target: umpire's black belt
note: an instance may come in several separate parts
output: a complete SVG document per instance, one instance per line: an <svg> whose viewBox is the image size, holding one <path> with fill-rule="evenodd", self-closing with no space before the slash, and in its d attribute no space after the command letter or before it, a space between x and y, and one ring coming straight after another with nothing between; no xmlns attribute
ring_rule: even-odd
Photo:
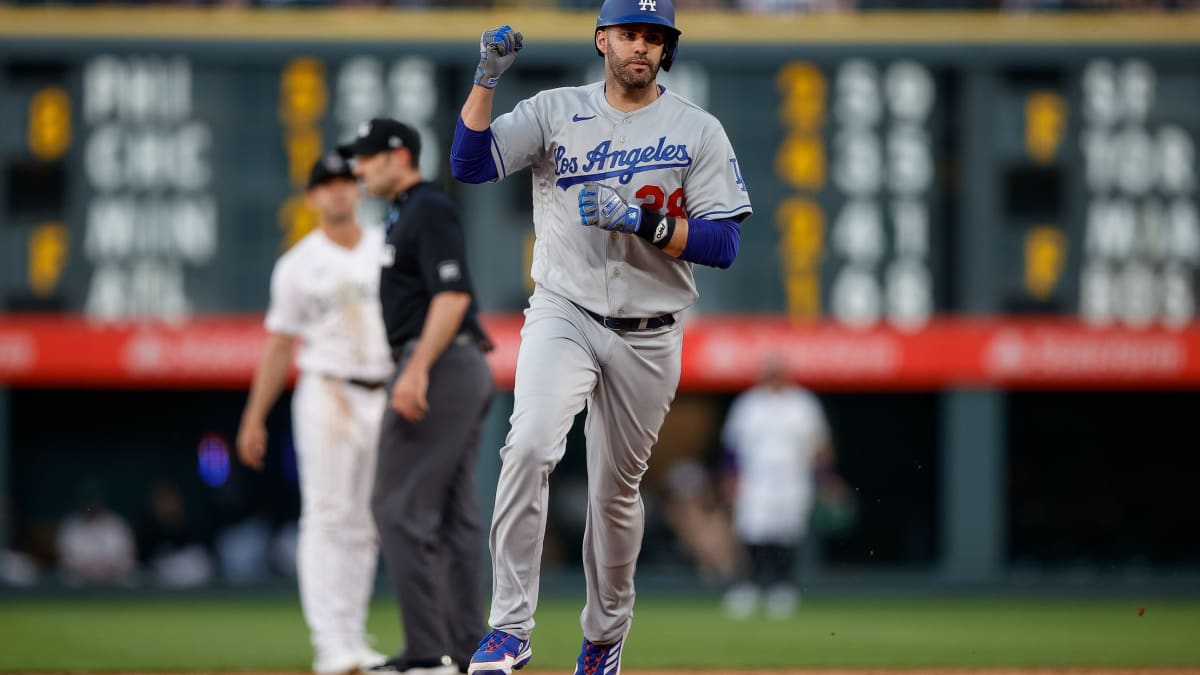
<svg viewBox="0 0 1200 675"><path fill-rule="evenodd" d="M651 330L673 325L677 318L672 314L665 314L653 317L644 318L626 317L606 317L591 311L573 302L575 306L602 325L612 330L629 331Z"/></svg>
<svg viewBox="0 0 1200 675"><path fill-rule="evenodd" d="M479 344L480 339L468 331L464 331L455 335L450 341L450 345L457 345L462 346ZM404 355L408 351L417 344L419 337L413 337L401 343L398 347L393 347L392 352L393 360L398 362Z"/></svg>

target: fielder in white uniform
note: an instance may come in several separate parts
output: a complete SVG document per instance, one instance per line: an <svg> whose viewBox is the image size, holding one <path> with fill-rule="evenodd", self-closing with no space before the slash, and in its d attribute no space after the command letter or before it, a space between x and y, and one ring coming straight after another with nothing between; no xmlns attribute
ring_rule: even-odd
<svg viewBox="0 0 1200 675"><path fill-rule="evenodd" d="M656 82L657 71L672 64L679 37L670 0L608 0L600 10L593 46L605 58L606 80L589 85L541 91L492 121L493 89L522 46L522 36L507 25L482 34L475 84L463 107L451 154L451 169L458 180L474 183L499 180L527 167L532 169L535 243L531 274L536 286L527 310L516 370L514 411L502 458L490 543L494 569L490 632L481 642L468 671L488 675L506 674L529 663L545 524L549 476L565 451L565 439L576 414L586 405L588 504L583 550L588 600L580 618L584 636L576 673L617 673L634 603L634 572L643 537L643 509L639 485L679 382L682 337L680 313L697 299L692 263L728 268L737 253L741 222L752 210L732 146L716 118Z"/></svg>
<svg viewBox="0 0 1200 675"><path fill-rule="evenodd" d="M819 401L812 393L790 382L782 363L769 363L759 384L734 399L722 431L722 445L733 457L735 482L733 501L734 529L747 552L750 566L744 579L726 594L726 610L737 619L751 615L765 592L765 609L773 618L782 618L792 613L799 598L792 578L798 550L807 533L815 495L815 473L831 466L833 457L827 422Z"/></svg>
<svg viewBox="0 0 1200 675"><path fill-rule="evenodd" d="M267 445L265 420L286 382L296 340L302 341L296 362L300 373L292 401L292 419L300 479L301 508L297 561L301 602L314 650L313 670L318 673L343 673L377 666L387 658L369 648L364 630L378 560L378 541L370 506L380 426L387 399L386 382L393 369L382 320L378 294L380 257L383 245L382 228L361 228L354 218L359 195L355 177L341 156L329 153L313 167L306 199L320 215L320 227L303 238L277 261L271 279L271 300L265 322L269 341L253 382L237 439L239 455L246 465L261 470Z"/></svg>

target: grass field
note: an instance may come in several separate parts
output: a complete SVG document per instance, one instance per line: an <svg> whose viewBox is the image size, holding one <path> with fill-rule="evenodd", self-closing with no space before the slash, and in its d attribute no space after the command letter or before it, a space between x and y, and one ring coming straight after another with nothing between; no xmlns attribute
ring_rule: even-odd
<svg viewBox="0 0 1200 675"><path fill-rule="evenodd" d="M733 622L724 618L713 600L642 596L639 601L624 663L625 669L676 668L715 670L774 668L1084 668L1183 666L1200 667L1200 600L983 598L808 599L795 618L785 621L762 619ZM295 598L152 598L132 596L128 599L0 599L0 671L304 671L310 663L306 633ZM539 608L533 642L536 667L569 672L581 638L577 621L582 600L551 598ZM391 651L402 639L392 604L381 599L372 608L370 627L382 651Z"/></svg>

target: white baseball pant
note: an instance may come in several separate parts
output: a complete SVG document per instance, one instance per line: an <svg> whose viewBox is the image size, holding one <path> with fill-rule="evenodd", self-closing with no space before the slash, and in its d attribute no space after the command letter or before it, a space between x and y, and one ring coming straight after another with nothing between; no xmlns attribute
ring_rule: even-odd
<svg viewBox="0 0 1200 675"><path fill-rule="evenodd" d="M291 407L300 480L301 510L297 558L297 567L302 608L316 653L339 653L365 646L365 623L374 584L378 554L378 540L370 508L380 426L387 399L385 387L373 390L317 374L302 374L297 384Z"/></svg>

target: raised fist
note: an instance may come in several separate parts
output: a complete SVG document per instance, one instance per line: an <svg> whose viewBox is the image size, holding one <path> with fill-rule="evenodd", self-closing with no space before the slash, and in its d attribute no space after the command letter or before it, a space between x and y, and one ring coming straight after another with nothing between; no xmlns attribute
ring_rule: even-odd
<svg viewBox="0 0 1200 675"><path fill-rule="evenodd" d="M480 58L474 80L475 84L491 89L496 86L503 72L511 66L523 44L522 34L513 30L508 24L498 28L486 31L482 35L480 41Z"/></svg>

